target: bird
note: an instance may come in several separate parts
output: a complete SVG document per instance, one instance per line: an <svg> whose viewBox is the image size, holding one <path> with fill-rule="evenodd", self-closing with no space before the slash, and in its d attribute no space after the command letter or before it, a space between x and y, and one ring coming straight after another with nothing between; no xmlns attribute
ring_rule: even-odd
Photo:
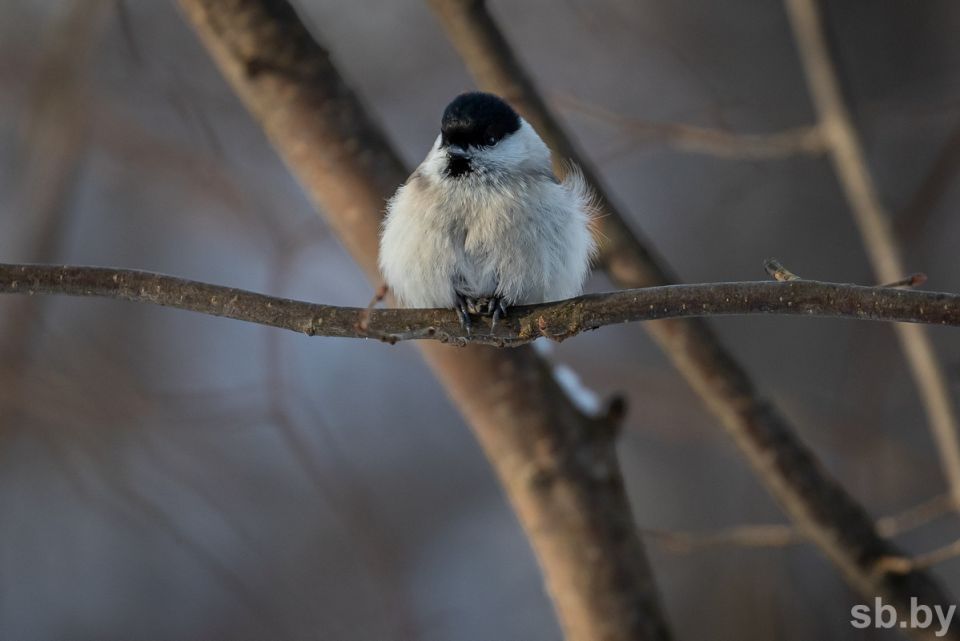
<svg viewBox="0 0 960 641"><path fill-rule="evenodd" d="M486 92L470 92L457 95L443 110L439 133L425 159L388 201L380 237L379 266L386 284L401 307L453 309L467 335L472 329L471 315L491 316L491 331L511 307L566 299L580 295L597 245L591 228L596 217L596 199L579 169L571 163L562 181L553 173L550 150L531 125L500 97Z"/></svg>

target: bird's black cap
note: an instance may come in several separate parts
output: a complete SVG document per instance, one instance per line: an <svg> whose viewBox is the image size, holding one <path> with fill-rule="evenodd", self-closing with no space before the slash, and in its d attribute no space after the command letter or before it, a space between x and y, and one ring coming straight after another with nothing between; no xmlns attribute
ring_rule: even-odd
<svg viewBox="0 0 960 641"><path fill-rule="evenodd" d="M504 100L492 94L480 92L472 92L459 95L446 107L442 118L441 127L442 141L444 145L455 145L465 148L469 146L477 147L494 145L507 135L518 130L520 126L520 117Z"/></svg>

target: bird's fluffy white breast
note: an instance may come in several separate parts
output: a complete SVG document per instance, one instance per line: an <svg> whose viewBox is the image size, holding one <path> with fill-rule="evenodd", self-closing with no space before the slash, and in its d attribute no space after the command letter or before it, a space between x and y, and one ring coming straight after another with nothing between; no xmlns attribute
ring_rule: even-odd
<svg viewBox="0 0 960 641"><path fill-rule="evenodd" d="M437 142L424 162L389 202L381 238L380 267L385 278L401 305L412 307L453 307L457 292L476 297L499 295L510 305L548 301L579 295L594 247L590 226L592 207L591 195L578 170L571 171L563 183L556 182L550 169L548 150L525 121L518 132L491 149L474 152L474 174L463 180L443 177L446 160Z"/></svg>

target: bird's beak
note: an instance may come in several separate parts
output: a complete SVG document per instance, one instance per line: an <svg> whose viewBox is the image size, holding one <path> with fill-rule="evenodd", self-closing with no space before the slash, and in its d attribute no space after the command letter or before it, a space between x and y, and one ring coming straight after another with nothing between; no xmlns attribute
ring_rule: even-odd
<svg viewBox="0 0 960 641"><path fill-rule="evenodd" d="M457 146L449 146L446 150L448 159L446 165L446 176L455 178L463 176L472 172L471 159L471 155L461 147Z"/></svg>

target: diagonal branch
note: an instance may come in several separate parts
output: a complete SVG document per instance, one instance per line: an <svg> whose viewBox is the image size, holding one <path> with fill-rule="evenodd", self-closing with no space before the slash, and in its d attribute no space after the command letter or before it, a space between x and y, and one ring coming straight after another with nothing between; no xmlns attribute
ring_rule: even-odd
<svg viewBox="0 0 960 641"><path fill-rule="evenodd" d="M844 99L823 28L817 0L786 0L786 6L808 85L824 132L835 172L848 201L875 275L881 283L899 279L906 272L899 247L892 228L892 218L885 209L867 162L863 147ZM910 368L923 404L949 488L956 504L960 509L960 427L946 377L937 358L930 338L923 328L915 326L896 326L896 332Z"/></svg>
<svg viewBox="0 0 960 641"><path fill-rule="evenodd" d="M777 408L760 398L749 376L704 322L687 319L645 324L647 330L734 439L762 482L790 517L841 570L851 585L869 597L882 595L903 613L910 607L912 597L948 605L954 601L929 575L917 572L895 578L875 571L874 565L893 545L880 536L864 509L827 473ZM506 97L537 130L555 153L558 171L563 171L562 163L568 158L578 164L600 197L600 205L606 215L598 223L605 240L599 258L608 275L619 286L633 288L669 284L674 278L651 246L631 229L626 215L612 202L596 173L552 113L481 0L429 0L448 35L480 87ZM960 623L954 622L949 638L960 639Z"/></svg>
<svg viewBox="0 0 960 641"><path fill-rule="evenodd" d="M769 314L811 316L960 326L960 295L792 279L785 282L746 282L664 286L586 295L563 301L516 307L494 328L467 335L450 309L380 309L334 306L275 297L244 290L136 270L76 266L14 265L0 263L0 294L56 294L105 297L154 304L286 329L314 336L379 339L386 342L429 339L444 342L512 347L522 345L542 337L561 340L608 325L673 318L724 315Z"/></svg>

